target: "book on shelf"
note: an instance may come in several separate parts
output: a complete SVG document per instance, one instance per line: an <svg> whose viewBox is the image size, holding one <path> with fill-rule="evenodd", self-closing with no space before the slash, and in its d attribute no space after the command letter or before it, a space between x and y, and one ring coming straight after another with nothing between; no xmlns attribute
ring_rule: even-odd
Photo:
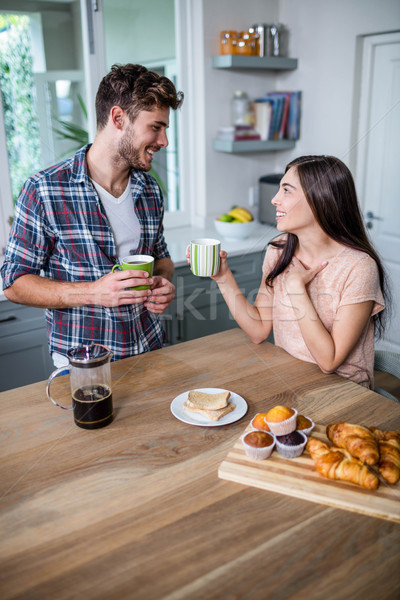
<svg viewBox="0 0 400 600"><path fill-rule="evenodd" d="M259 134L261 140L268 140L272 118L273 108L273 102L266 99L260 99L253 102L251 106L253 116L254 128Z"/></svg>
<svg viewBox="0 0 400 600"><path fill-rule="evenodd" d="M222 140L229 141L233 141L260 140L260 134L256 131L252 125L238 125L230 127L223 127L219 128L217 135L217 139Z"/></svg>
<svg viewBox="0 0 400 600"><path fill-rule="evenodd" d="M257 98L252 104L252 110L254 125L254 129L258 131L262 140L279 140L283 139L298 140L300 133L301 107L301 91L296 91L292 92L271 92L260 98Z"/></svg>
<svg viewBox="0 0 400 600"><path fill-rule="evenodd" d="M287 139L294 140L299 139L300 135L301 113L301 108L302 96L301 91L293 92L290 103L289 118L287 129Z"/></svg>

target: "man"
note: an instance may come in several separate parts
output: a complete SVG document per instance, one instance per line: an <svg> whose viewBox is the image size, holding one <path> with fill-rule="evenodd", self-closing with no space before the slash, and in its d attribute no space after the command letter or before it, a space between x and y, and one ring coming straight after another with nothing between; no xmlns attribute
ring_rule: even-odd
<svg viewBox="0 0 400 600"><path fill-rule="evenodd" d="M67 349L81 344L103 343L113 351L113 360L160 348L163 342L163 332L158 315L164 311L174 298L175 289L171 281L174 269L163 235L163 198L155 179L148 174L155 153L168 144L166 133L170 108L176 110L183 102L183 93L177 92L171 80L151 72L139 65L128 64L123 66L114 65L101 82L96 97L97 132L94 142L78 151L75 156L30 177L21 191L1 273L5 295L10 301L47 309L46 314L50 352L56 367L66 363ZM150 280L146 271L111 271L114 264L129 254L149 254L155 257L154 274ZM128 288L151 283L151 290L132 290Z"/></svg>

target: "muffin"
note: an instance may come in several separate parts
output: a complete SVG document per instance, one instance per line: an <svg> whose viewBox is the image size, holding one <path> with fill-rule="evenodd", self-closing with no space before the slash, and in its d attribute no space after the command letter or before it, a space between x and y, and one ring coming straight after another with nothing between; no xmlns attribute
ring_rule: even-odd
<svg viewBox="0 0 400 600"><path fill-rule="evenodd" d="M296 430L289 434L281 436L276 436L276 449L280 455L286 458L294 458L300 456L303 452L304 449L307 442L307 436L301 431Z"/></svg>
<svg viewBox="0 0 400 600"><path fill-rule="evenodd" d="M270 429L270 431L276 435L285 435L290 433L296 429L297 415L297 410L283 406L278 405L270 410L265 417L265 420Z"/></svg>
<svg viewBox="0 0 400 600"><path fill-rule="evenodd" d="M314 422L310 418L300 414L300 415L297 416L297 424L296 429L303 432L304 433L308 436L311 432L314 427Z"/></svg>
<svg viewBox="0 0 400 600"><path fill-rule="evenodd" d="M265 417L267 413L259 413L255 415L250 424L252 428L261 431L265 431L269 433L270 429L269 427L265 421Z"/></svg>
<svg viewBox="0 0 400 600"><path fill-rule="evenodd" d="M268 458L272 452L275 445L275 437L273 434L261 431L253 430L243 435L241 439L247 456L252 459L261 460Z"/></svg>

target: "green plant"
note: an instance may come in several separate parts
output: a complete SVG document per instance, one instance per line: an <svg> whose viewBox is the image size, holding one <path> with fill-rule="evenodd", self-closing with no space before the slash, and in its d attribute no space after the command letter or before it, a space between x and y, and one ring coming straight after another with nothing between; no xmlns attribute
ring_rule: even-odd
<svg viewBox="0 0 400 600"><path fill-rule="evenodd" d="M17 15L2 13L0 17L0 29L2 33L0 40L0 80L9 165L10 179L14 204L24 182L31 174L40 168L41 152L40 144L39 125L35 100L29 17L25 15Z"/></svg>
<svg viewBox="0 0 400 600"><path fill-rule="evenodd" d="M57 118L53 119L60 125L60 129L53 128L53 130L59 137L61 139L69 140L74 142L74 146L70 148L66 154L71 152L75 152L80 148L88 143L89 137L87 130L79 126L68 121ZM85 117L86 121L88 117L86 106L82 98L79 93L77 97L81 108Z"/></svg>

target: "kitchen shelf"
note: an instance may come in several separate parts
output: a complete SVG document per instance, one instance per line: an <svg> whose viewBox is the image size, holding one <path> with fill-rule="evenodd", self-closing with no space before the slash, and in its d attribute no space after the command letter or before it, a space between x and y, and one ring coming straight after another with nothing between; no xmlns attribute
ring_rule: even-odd
<svg viewBox="0 0 400 600"><path fill-rule="evenodd" d="M296 70L298 65L298 60L294 58L278 57L265 57L238 55L222 55L212 57L212 64L213 68L222 69L253 69L276 70Z"/></svg>
<svg viewBox="0 0 400 600"><path fill-rule="evenodd" d="M269 140L265 141L261 140L237 141L231 141L215 139L213 141L213 149L219 152L232 153L261 152L264 151L287 150L295 147L295 141L283 139L281 140Z"/></svg>

